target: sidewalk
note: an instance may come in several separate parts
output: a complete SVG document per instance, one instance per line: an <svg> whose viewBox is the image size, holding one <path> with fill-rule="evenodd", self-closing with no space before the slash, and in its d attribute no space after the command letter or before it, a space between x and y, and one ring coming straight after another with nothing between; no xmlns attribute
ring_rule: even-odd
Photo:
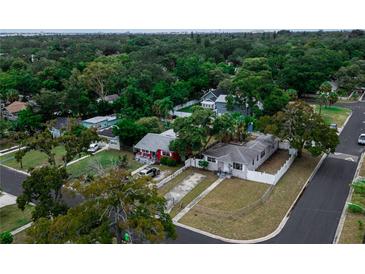
<svg viewBox="0 0 365 274"><path fill-rule="evenodd" d="M0 208L10 205L16 204L16 201L17 197L11 194L5 192L1 192L0 195Z"/></svg>
<svg viewBox="0 0 365 274"><path fill-rule="evenodd" d="M198 203L205 197L222 182L225 178L224 177L218 179L206 189L198 196L192 201L181 211L173 218L173 221L175 224L185 215Z"/></svg>

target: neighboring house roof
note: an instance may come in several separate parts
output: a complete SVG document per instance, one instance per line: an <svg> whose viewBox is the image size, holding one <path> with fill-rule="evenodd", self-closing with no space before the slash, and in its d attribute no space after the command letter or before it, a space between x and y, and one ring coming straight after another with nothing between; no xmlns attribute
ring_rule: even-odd
<svg viewBox="0 0 365 274"><path fill-rule="evenodd" d="M53 128L58 129L63 129L67 127L69 122L69 118L67 117L57 117L56 120L56 122L54 126L53 127Z"/></svg>
<svg viewBox="0 0 365 274"><path fill-rule="evenodd" d="M106 120L109 121L115 120L118 118L114 115L110 115L112 116L98 116L82 121L84 122L92 124L96 124Z"/></svg>
<svg viewBox="0 0 365 274"><path fill-rule="evenodd" d="M273 145L275 142L275 137L271 135L260 135L254 140L250 141L243 145L233 144L220 143L212 147L204 152L203 154L209 156L216 158L221 161L226 162L233 162L246 164L250 164L257 156L260 153L266 148Z"/></svg>
<svg viewBox="0 0 365 274"><path fill-rule="evenodd" d="M134 147L138 149L149 150L147 151L157 152L159 149L164 151L169 152L169 146L170 142L176 139L176 138L159 134L153 133L149 133L143 137Z"/></svg>
<svg viewBox="0 0 365 274"><path fill-rule="evenodd" d="M114 138L116 135L113 134L113 127L111 127L98 131L98 135L107 137L112 138Z"/></svg>
<svg viewBox="0 0 365 274"><path fill-rule="evenodd" d="M215 102L218 103L216 102L222 103L226 103L226 99L227 95L222 95L224 94L220 95L219 96L216 100Z"/></svg>
<svg viewBox="0 0 365 274"><path fill-rule="evenodd" d="M4 108L10 113L14 114L20 112L22 110L26 109L27 105L27 103L18 101L15 101Z"/></svg>
<svg viewBox="0 0 365 274"><path fill-rule="evenodd" d="M178 137L176 135L176 134L173 129L170 129L165 131L161 133L160 134L160 135L165 136L171 137L174 138Z"/></svg>
<svg viewBox="0 0 365 274"><path fill-rule="evenodd" d="M213 98L208 100L214 101L221 95L227 93L224 90L220 89L212 89L207 92L201 97L201 101L206 100L205 98L206 98L208 94L212 94L213 96Z"/></svg>
<svg viewBox="0 0 365 274"><path fill-rule="evenodd" d="M110 94L112 95L108 95L104 97L104 101L109 102L110 102L110 103L115 101L116 100L120 97L118 94ZM100 97L97 101L98 101L98 102L102 100Z"/></svg>

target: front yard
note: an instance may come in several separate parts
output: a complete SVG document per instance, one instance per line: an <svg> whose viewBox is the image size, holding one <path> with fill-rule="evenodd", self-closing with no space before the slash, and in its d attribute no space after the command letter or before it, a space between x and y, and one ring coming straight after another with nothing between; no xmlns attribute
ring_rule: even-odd
<svg viewBox="0 0 365 274"><path fill-rule="evenodd" d="M129 166L129 170L134 170L143 165L135 160L134 161L134 156L132 152L127 151L123 150L115 150L109 149L111 150L106 150L102 151L68 166L67 165L67 170L69 174L73 177L78 177L84 175L93 175L97 174L97 170L100 166L103 170L107 170L113 167L117 164L119 157L124 156L122 155L127 155Z"/></svg>
<svg viewBox="0 0 365 274"><path fill-rule="evenodd" d="M271 233L277 228L311 174L321 157L312 157L309 153L304 152L301 158L296 158L292 165L284 176L279 181L266 201L262 204L243 214L232 214L250 205L262 197L269 185L236 179L224 182L210 193L201 201L198 203L198 207L194 207L178 222L228 238L244 240L260 238ZM228 218L221 218L222 212L227 212ZM204 213L203 208L213 209ZM214 211L220 212L220 214L215 215Z"/></svg>
<svg viewBox="0 0 365 274"><path fill-rule="evenodd" d="M46 154L42 152L33 150L28 152L27 152L23 158L22 163L23 161L23 168L21 168L20 163L17 162L15 158L15 153L17 152L14 152L4 155L0 157L0 163L7 166L17 169L22 169L20 170L28 171L29 169L45 165L49 164L48 163L48 158ZM65 154L65 151L64 146L57 146L53 151L55 154L55 159L57 164L61 164L63 163L62 158Z"/></svg>
<svg viewBox="0 0 365 274"><path fill-rule="evenodd" d="M0 208L0 233L6 231L12 231L30 222L31 222L31 218L32 208L31 206L27 206L25 210L23 211L18 208L16 204L14 205L10 205Z"/></svg>
<svg viewBox="0 0 365 274"><path fill-rule="evenodd" d="M350 109L337 106L322 106L321 113L322 116L327 124L335 123L340 128L341 128L349 115L350 115L351 111ZM319 112L319 105L315 105L315 110L318 114Z"/></svg>

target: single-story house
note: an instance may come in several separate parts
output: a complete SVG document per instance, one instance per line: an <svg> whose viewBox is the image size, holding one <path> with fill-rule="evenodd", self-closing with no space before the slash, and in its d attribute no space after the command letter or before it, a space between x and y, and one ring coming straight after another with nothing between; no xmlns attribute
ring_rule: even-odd
<svg viewBox="0 0 365 274"><path fill-rule="evenodd" d="M208 169L214 171L222 172L228 174L241 178L247 178L247 170L254 171L272 155L277 150L279 143L279 139L274 137L273 135L260 135L255 139L243 144L225 143L219 143L213 146L204 152L203 153L204 160L209 161Z"/></svg>
<svg viewBox="0 0 365 274"><path fill-rule="evenodd" d="M12 102L12 103L5 107L5 111L4 116L10 120L16 120L18 117L18 113L23 110L27 108L28 104L24 102L16 101Z"/></svg>
<svg viewBox="0 0 365 274"><path fill-rule="evenodd" d="M112 116L98 116L85 120L82 121L82 125L85 127L89 128L93 128L102 129L107 128L116 124L117 120L117 117L114 115L110 115Z"/></svg>
<svg viewBox="0 0 365 274"><path fill-rule="evenodd" d="M214 90L210 90L204 94L201 98L200 102L202 107L205 108L211 109L217 113L217 115L221 115L225 113L230 111L227 110L227 93L224 91L220 89L216 89ZM237 104L234 104L232 112L237 112L241 113L245 115L249 115L250 110L247 104L243 107Z"/></svg>
<svg viewBox="0 0 365 274"><path fill-rule="evenodd" d="M68 128L70 122L70 118L66 117L57 117L55 123L50 130L51 133L54 138L57 138L63 135L63 131Z"/></svg>
<svg viewBox="0 0 365 274"><path fill-rule="evenodd" d="M113 127L108 127L110 128L103 129L99 131L98 130L98 135L108 140L108 144L109 148L114 149L120 150L120 144L119 137L115 135L114 135L113 131Z"/></svg>
<svg viewBox="0 0 365 274"><path fill-rule="evenodd" d="M176 135L172 130L168 130L160 134L154 133L149 133L142 138L133 148L135 155L136 160L144 163L148 163L159 162L162 157L169 157L175 160L179 160L180 158L177 152L171 151L169 148L170 142L176 139Z"/></svg>
<svg viewBox="0 0 365 274"><path fill-rule="evenodd" d="M99 102L103 100L104 101L109 102L107 103L112 103L117 100L120 96L117 94L110 94L112 95L108 95L103 98L105 99L99 98L98 97L97 102Z"/></svg>

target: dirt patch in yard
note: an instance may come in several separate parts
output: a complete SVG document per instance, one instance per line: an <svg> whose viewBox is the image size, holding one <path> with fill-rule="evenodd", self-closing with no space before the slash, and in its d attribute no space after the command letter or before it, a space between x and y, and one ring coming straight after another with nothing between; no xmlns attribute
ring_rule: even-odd
<svg viewBox="0 0 365 274"><path fill-rule="evenodd" d="M320 157L312 157L305 151L301 158L296 158L292 165L284 176L280 180L265 203L255 208L250 212L237 218L220 218L211 214L205 214L193 208L180 220L181 223L207 231L214 234L233 239L247 240L259 238L267 235L275 231L309 177L320 159ZM244 190L249 184L242 184L241 189L239 184L234 183L229 186L232 190L229 192L221 192L219 203L203 199L198 205L202 202L209 205L213 208L218 208L234 209L240 206L244 206L243 200L250 201L255 200L248 196ZM252 187L256 186L259 188L262 184L253 182ZM217 195L215 190L206 197ZM251 193L259 193L252 189Z"/></svg>
<svg viewBox="0 0 365 274"><path fill-rule="evenodd" d="M277 172L284 164L290 157L288 150L285 150L279 149L264 162L256 171L269 173L270 174L276 174Z"/></svg>

